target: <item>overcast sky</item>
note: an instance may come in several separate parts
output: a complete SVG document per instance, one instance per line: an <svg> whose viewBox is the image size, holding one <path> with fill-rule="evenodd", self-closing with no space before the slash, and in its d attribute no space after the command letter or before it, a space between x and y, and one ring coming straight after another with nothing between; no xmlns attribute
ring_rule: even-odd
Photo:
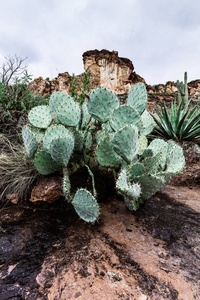
<svg viewBox="0 0 200 300"><path fill-rule="evenodd" d="M119 56L130 59L133 63L135 72L144 78L148 84L165 83L169 80L183 80L184 71L188 71L188 81L200 79L200 0L113 0L7 0L1 1L0 14L0 65L1 67L5 56L16 54L22 58L27 57L28 70L35 78L40 76L54 78L60 73L65 72L79 74L83 72L82 54L87 50L102 49L118 51Z"/></svg>

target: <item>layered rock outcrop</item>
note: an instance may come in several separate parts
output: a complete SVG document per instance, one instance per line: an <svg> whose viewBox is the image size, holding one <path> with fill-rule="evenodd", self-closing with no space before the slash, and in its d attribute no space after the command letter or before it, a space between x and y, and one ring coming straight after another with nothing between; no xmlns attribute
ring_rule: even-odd
<svg viewBox="0 0 200 300"><path fill-rule="evenodd" d="M119 57L117 51L109 51L104 49L102 50L93 50L87 51L82 55L83 59L84 69L90 73L90 85L92 90L98 87L105 87L112 90L119 95L127 94L136 82L143 82L146 86L151 99L154 94L159 100L163 100L165 96L174 97L174 95L177 91L177 87L175 82L169 81L165 84L154 85L152 86L147 84L143 78L134 71L134 67L132 61L126 58ZM30 89L37 94L47 95L57 91L62 91L68 93L72 76L67 72L59 73L57 77L52 80L48 78L44 79L42 77L38 77L30 83ZM190 81L188 85L189 96L197 99L200 95L200 80ZM76 84L82 88L83 84L84 73L76 76Z"/></svg>
<svg viewBox="0 0 200 300"><path fill-rule="evenodd" d="M84 52L83 57L84 69L90 73L91 77L91 84L92 88L99 87L105 87L110 89L114 91L119 94L128 93L134 83L141 81L145 83L145 80L134 72L133 73L134 68L133 63L128 59L119 57L117 51L110 52L106 50L100 50L102 51L94 50Z"/></svg>
<svg viewBox="0 0 200 300"><path fill-rule="evenodd" d="M128 59L119 57L117 51L109 51L104 49L100 51L96 50L86 51L88 52L83 53L83 59L84 67L85 71L88 71L91 77L90 82L91 89L94 89L98 87L105 87L110 89L114 91L118 94L128 93L132 86L134 84L138 82L146 82L143 78L133 71L134 69L133 63ZM30 83L30 88L34 93L38 93L44 95L52 94L50 93L57 91L61 91L69 93L69 89L70 83L72 76L70 76L68 72L63 73L59 73L57 77L52 80L48 78L44 79L41 77L37 78ZM84 72L76 77L76 82L79 86L83 85L82 80L83 82Z"/></svg>

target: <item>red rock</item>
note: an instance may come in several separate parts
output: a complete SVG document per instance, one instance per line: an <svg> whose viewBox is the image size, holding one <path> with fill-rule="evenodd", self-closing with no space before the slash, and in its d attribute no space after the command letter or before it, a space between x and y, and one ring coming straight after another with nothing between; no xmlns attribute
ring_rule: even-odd
<svg viewBox="0 0 200 300"><path fill-rule="evenodd" d="M61 197L63 196L62 185L62 178L58 177L49 177L42 179L32 190L30 200L31 202L36 203L43 202L52 203L57 200Z"/></svg>

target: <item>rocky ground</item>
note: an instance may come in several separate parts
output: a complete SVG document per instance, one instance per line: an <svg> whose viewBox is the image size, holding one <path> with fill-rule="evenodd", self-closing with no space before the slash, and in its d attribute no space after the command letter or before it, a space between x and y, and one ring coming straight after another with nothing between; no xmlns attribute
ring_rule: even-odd
<svg viewBox="0 0 200 300"><path fill-rule="evenodd" d="M116 195L110 186L110 193L102 186L104 197L101 197L101 214L98 222L94 224L88 224L79 219L72 208L67 208L62 199L50 204L45 204L38 206L28 203L14 204L0 210L2 227L0 234L0 299L54 300L77 299L98 299L148 300L177 299L184 300L200 299L200 267L199 263L200 255L200 189L199 185L200 171L199 161L190 152L185 169L167 186L150 199L139 211L132 213L127 209L120 197Z"/></svg>

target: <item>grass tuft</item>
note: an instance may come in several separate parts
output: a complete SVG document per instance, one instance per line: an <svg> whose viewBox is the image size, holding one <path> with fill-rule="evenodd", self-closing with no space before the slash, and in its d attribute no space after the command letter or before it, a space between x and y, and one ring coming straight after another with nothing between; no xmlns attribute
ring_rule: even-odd
<svg viewBox="0 0 200 300"><path fill-rule="evenodd" d="M1 148L0 157L0 205L4 205L9 200L6 200L6 195L11 194L15 194L19 200L24 200L28 194L32 185L41 175L37 171L34 166L32 159L28 157L28 156L23 145L19 143L11 136L7 136L3 134L0 134L0 150Z"/></svg>

